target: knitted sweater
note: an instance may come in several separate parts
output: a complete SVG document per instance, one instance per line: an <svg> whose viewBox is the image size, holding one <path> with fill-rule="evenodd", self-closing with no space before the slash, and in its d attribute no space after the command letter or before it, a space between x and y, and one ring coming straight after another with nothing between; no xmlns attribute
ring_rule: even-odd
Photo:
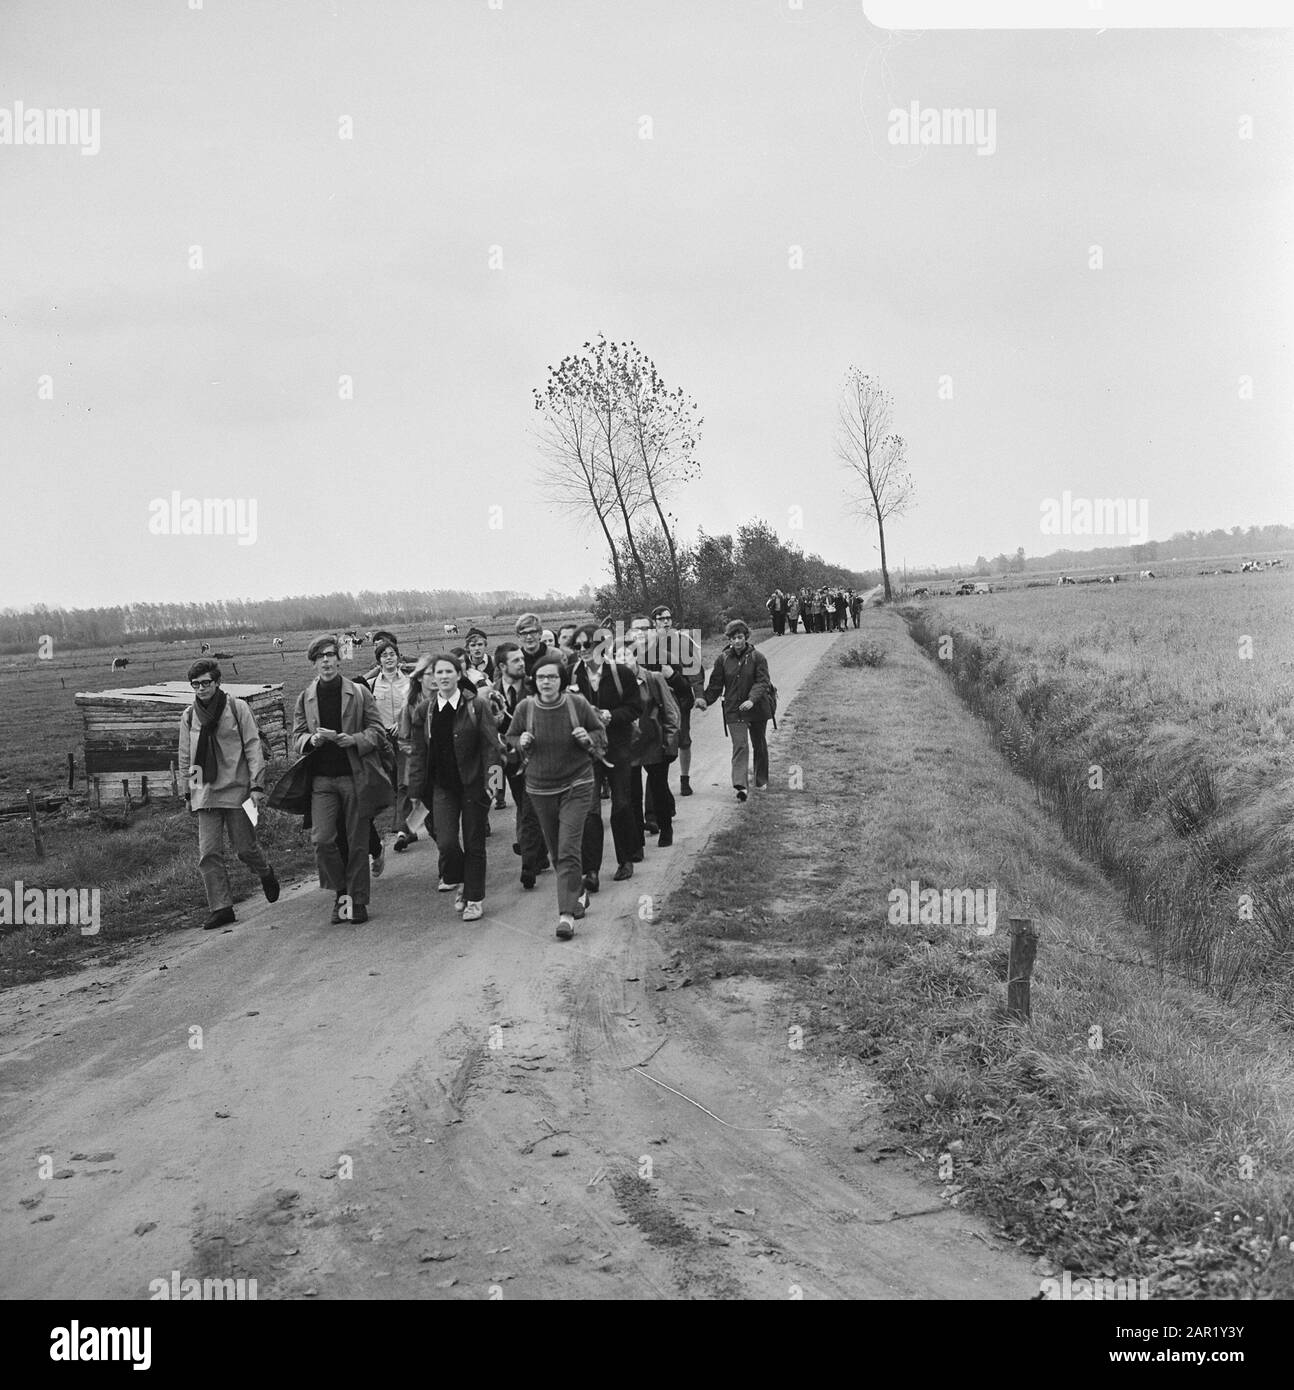
<svg viewBox="0 0 1294 1390"><path fill-rule="evenodd" d="M569 692L560 703L548 709L530 696L520 702L510 724L506 741L517 748L521 734L530 730L535 736L526 767L526 791L532 794L555 794L592 779L593 771L589 753L575 741L567 701L573 702L580 724L589 731L596 744L604 745L604 726L596 713L582 696Z"/></svg>

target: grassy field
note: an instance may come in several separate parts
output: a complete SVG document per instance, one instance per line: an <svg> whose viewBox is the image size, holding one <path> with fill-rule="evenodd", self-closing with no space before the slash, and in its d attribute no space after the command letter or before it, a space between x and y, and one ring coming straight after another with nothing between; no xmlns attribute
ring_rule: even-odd
<svg viewBox="0 0 1294 1390"><path fill-rule="evenodd" d="M949 683L911 642L893 613L868 611L858 637L837 643L836 653L872 648L871 661L829 660L783 713L772 747L770 790L716 836L667 907L666 919L688 977L721 998L743 998L742 976L774 985L784 1006L755 1045L782 1060L792 1097L798 1069L812 1061L848 1078L866 1102L855 1117L860 1184L875 1163L915 1163L929 1178L933 1203L965 1206L989 1216L998 1236L1039 1257L1038 1277L1146 1279L1150 1299L1289 1298L1294 1292L1294 1076L1286 1034L1161 970L1117 890L1060 836L1054 821L966 713ZM940 922L895 922L890 905L913 881L942 890L973 888L997 893L997 931ZM1029 916L1040 933L1029 1023L1006 1017L1007 917ZM889 1123L878 1138L871 1106Z"/></svg>
<svg viewBox="0 0 1294 1390"><path fill-rule="evenodd" d="M1061 820L1072 840L1123 887L1129 914L1152 929L1157 945L1193 979L1222 991L1262 995L1294 1023L1294 779L1290 769L1294 735L1294 575L1270 572L1128 584L1027 590L914 604L905 609L913 634L975 710L988 719L1004 752Z"/></svg>

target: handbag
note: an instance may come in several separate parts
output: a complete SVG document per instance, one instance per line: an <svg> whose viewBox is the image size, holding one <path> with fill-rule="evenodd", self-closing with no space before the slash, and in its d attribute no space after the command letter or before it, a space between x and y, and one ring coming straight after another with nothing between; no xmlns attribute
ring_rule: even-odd
<svg viewBox="0 0 1294 1390"><path fill-rule="evenodd" d="M313 749L294 761L268 794L266 805L294 815L308 815L310 810L313 775Z"/></svg>

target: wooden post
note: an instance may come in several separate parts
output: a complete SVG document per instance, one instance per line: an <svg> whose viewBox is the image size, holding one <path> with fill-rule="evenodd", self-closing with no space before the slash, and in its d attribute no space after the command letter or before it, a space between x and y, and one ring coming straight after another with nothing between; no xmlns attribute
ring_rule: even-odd
<svg viewBox="0 0 1294 1390"><path fill-rule="evenodd" d="M1009 1017L1025 1021L1031 1019L1030 984L1038 938L1037 931L1030 919L1011 917L1010 922L1011 932L1007 984L1007 1012Z"/></svg>
<svg viewBox="0 0 1294 1390"><path fill-rule="evenodd" d="M92 783L92 805L95 810L101 809L101 795L100 780L98 776L94 776Z"/></svg>
<svg viewBox="0 0 1294 1390"><path fill-rule="evenodd" d="M128 778L123 778L122 781L125 823L129 824L132 807L132 803Z"/></svg>
<svg viewBox="0 0 1294 1390"><path fill-rule="evenodd" d="M149 804L149 788L147 775L141 775L141 806Z"/></svg>
<svg viewBox="0 0 1294 1390"><path fill-rule="evenodd" d="M179 794L178 790L177 769L175 760L171 760L170 765L170 776L172 797L178 799Z"/></svg>
<svg viewBox="0 0 1294 1390"><path fill-rule="evenodd" d="M26 793L27 802L37 858L44 859L44 849L37 815L33 790L29 788Z"/></svg>
<svg viewBox="0 0 1294 1390"><path fill-rule="evenodd" d="M67 754L68 778L68 791L75 791L75 756L70 750Z"/></svg>

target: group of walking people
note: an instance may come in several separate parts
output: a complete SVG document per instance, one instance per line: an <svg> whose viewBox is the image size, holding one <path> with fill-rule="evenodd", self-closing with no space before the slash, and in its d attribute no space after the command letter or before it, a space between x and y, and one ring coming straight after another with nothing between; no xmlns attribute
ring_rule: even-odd
<svg viewBox="0 0 1294 1390"><path fill-rule="evenodd" d="M775 690L745 621L733 620L707 683L694 638L673 626L673 611L665 604L627 623L573 624L546 631L534 613L517 618L516 637L493 648L484 630L472 627L461 647L403 662L394 634L374 633L375 667L353 681L341 674L339 639L321 635L308 648L315 677L297 699L291 738L297 759L271 791L265 789L266 761L253 715L244 700L224 694L218 661L201 658L188 671L195 698L180 720L180 766L199 825L199 865L208 897L208 930L236 920L222 845L225 832L236 854L259 878L270 902L280 891L243 804L302 813L311 831L320 885L333 893L332 922L366 922L374 880L384 872L386 845L378 822L393 809L393 852L404 853L425 833L437 847L437 891L454 894L454 907L469 923L483 917L491 812L514 802L512 850L520 860L520 887L530 891L550 868L556 880L559 939L570 939L600 887L606 845L601 803L608 800L615 882L631 878L651 836L662 849L672 845L676 803L669 770L679 763L679 796L691 796L691 715L719 702L732 743L732 784L739 802L747 799L752 758L755 789L768 786L767 721L775 713Z"/></svg>
<svg viewBox="0 0 1294 1390"><path fill-rule="evenodd" d="M805 632L835 632L847 630L851 615L855 630L859 627L864 598L854 590L823 586L817 589L801 588L798 592L775 589L765 605L772 618L774 635L795 634L803 621Z"/></svg>

